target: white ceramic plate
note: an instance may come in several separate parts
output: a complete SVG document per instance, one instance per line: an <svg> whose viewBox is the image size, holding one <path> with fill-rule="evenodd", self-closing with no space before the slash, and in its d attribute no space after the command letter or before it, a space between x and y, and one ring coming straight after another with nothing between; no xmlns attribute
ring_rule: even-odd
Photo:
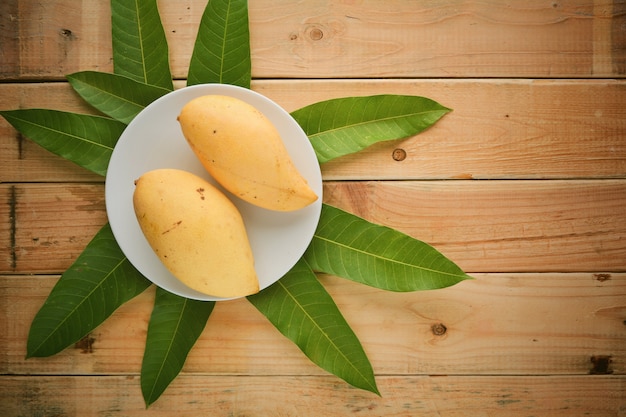
<svg viewBox="0 0 626 417"><path fill-rule="evenodd" d="M206 295L189 288L173 276L160 261L147 242L135 217L132 200L135 180L148 171L159 168L178 168L197 174L217 185L203 167L187 143L176 119L183 106L193 98L210 94L228 95L245 101L260 110L277 128L294 163L319 197L316 202L300 210L292 212L278 212L256 207L226 192L241 212L249 236L261 289L268 287L282 277L298 260L303 254L310 242L319 220L322 200L322 181L320 167L313 149L306 135L298 124L285 110L269 99L249 89L223 84L204 84L182 88L157 99L136 116L124 131L114 150L108 167L105 190L107 215L114 235L122 250L132 264L145 276L155 284L173 293L192 299L217 301L223 299Z"/></svg>

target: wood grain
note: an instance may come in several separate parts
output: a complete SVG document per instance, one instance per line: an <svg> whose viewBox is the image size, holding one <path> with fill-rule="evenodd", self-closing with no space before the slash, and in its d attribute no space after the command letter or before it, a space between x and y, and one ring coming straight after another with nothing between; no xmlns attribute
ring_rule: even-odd
<svg viewBox="0 0 626 417"><path fill-rule="evenodd" d="M620 271L626 270L626 247L623 242L626 231L626 180L548 181L457 181L348 182L325 182L324 201L377 223L395 228L434 246L469 272ZM107 220L105 209L103 184L51 184L30 184L0 185L0 193L7 204L0 206L0 241L3 248L0 271L6 273L60 273L68 267Z"/></svg>
<svg viewBox="0 0 626 417"><path fill-rule="evenodd" d="M565 2L516 0L503 3L499 0L459 2L452 0L416 4L400 0L387 1L297 2L285 0L278 2L266 0L251 2L249 15L254 78L355 78L390 77L623 77L626 69L626 39L621 35L625 18L623 1L598 0L594 1L578 0ZM48 1L44 4L32 1L9 0L4 2L2 17L4 30L0 31L0 44L7 55L1 68L0 79L62 79L65 74L83 70L112 71L110 22L110 6L108 2L89 0L78 3L68 0ZM172 72L176 78L185 78L201 14L206 2L194 0L183 3L161 2L159 6L170 49Z"/></svg>
<svg viewBox="0 0 626 417"><path fill-rule="evenodd" d="M431 129L410 139L377 145L357 154L323 164L324 179L471 179L626 178L626 142L623 137L626 126L626 82L611 80L427 80L343 81L258 81L253 84L254 89L271 98L289 111L330 98L380 94L409 94L430 97L454 110ZM103 179L51 154L20 135L3 118L0 122L0 182L29 181L101 181ZM93 112L65 83L37 84L0 84L0 109L31 108L43 107L76 112ZM396 147L406 152L405 160L395 161L392 156Z"/></svg>
<svg viewBox="0 0 626 417"><path fill-rule="evenodd" d="M587 181L490 181L486 183L473 181L399 182L326 182L324 192L325 201L377 223L390 226L431 244L456 262L467 271L493 272L500 271L538 272L545 271L588 271L598 268L617 271L626 269L626 247L624 243L626 216L623 202L626 197L626 183L622 180L591 180Z"/></svg>
<svg viewBox="0 0 626 417"><path fill-rule="evenodd" d="M290 111L330 98L379 94L405 94L429 97L454 110L429 130L408 140L376 145L364 151L326 163L322 166L325 179L402 179L537 179L626 177L626 143L622 137L626 127L626 85L623 81L595 80L508 80L408 80L318 81L293 84L276 81L254 84L257 90L275 100ZM393 160L394 149L403 149L407 157L400 161Z"/></svg>
<svg viewBox="0 0 626 417"><path fill-rule="evenodd" d="M27 185L10 185L0 184L2 198L8 203L0 206L0 214L3 220L0 226L2 254L2 265L1 270L24 273L44 272L59 268L57 272L66 270L96 233L107 221L105 207L103 185L69 184L62 186L55 184Z"/></svg>
<svg viewBox="0 0 626 417"><path fill-rule="evenodd" d="M16 131L4 118L0 118L0 182L39 181L103 181L102 177L95 174L49 152ZM65 83L27 83L25 84L0 84L0 110L8 110L38 108L44 108L72 112L93 114L97 113L85 102Z"/></svg>
<svg viewBox="0 0 626 417"><path fill-rule="evenodd" d="M148 322L154 298L153 287L127 303L82 340L50 358L24 358L30 323L61 275L106 221L103 179L39 147L0 118L0 406L2 416L154 415L281 416L620 416L626 415L626 18L626 0L463 0L409 2L401 0L249 1L254 88L290 111L329 98L381 94L409 94L429 97L454 110L432 128L413 138L381 144L323 165L325 201L376 222L399 229L436 247L476 278L443 290L402 294L385 292L325 274L319 277L362 342L374 368L382 397L357 390L315 366L245 299L219 303L178 378L148 411L142 400L139 377ZM65 74L83 70L112 71L110 1L9 0L0 2L0 109L45 108L95 114L65 82ZM206 0L159 1L176 88L184 86L190 55ZM394 160L394 151L407 157Z"/></svg>
<svg viewBox="0 0 626 417"><path fill-rule="evenodd" d="M331 276L319 277L360 339L377 375L587 375L595 369L592 357L611 358L603 373L626 375L626 273L559 273L499 274L474 274L475 279L443 290L412 293L390 293ZM0 297L3 316L12 318L0 324L0 341L4 349L0 370L4 374L84 375L139 374L148 320L152 308L154 287L123 306L83 341L52 357L24 359L28 331L31 321L57 280L58 276L1 276ZM313 365L289 340L284 337L245 299L217 304L202 336L192 350L184 368L185 373L222 375L326 375L324 371Z"/></svg>
<svg viewBox="0 0 626 417"><path fill-rule="evenodd" d="M459 376L437 377L424 376L410 377L386 376L378 380L382 398L338 385L331 377L290 376L262 377L246 379L235 376L184 375L179 377L162 397L147 410L141 399L138 378L134 376L80 377L0 377L0 389L4 398L3 407L7 415L70 415L74 416L121 415L171 416L174 409L178 417L210 414L217 417L243 416L325 417L343 415L405 417L467 416L469 410L473 416L498 416L527 417L537 415L549 417L569 417L579 415L595 417L622 417L625 404L622 393L626 388L626 377L465 377Z"/></svg>

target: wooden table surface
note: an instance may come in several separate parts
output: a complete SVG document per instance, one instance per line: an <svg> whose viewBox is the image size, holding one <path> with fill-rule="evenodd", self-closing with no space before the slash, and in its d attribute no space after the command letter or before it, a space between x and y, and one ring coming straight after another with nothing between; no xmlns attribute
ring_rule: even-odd
<svg viewBox="0 0 626 417"><path fill-rule="evenodd" d="M423 95L455 109L430 130L413 138L384 144L324 165L324 201L432 244L477 279L443 290L405 294L389 293L330 276L319 276L362 342L374 368L382 397L353 388L315 366L245 300L219 303L178 378L147 411L140 392L139 375L154 287L127 303L83 341L53 357L25 359L28 326L56 281L106 221L102 178L43 150L0 119L0 413L4 416L339 416L626 416L626 1L450 0L435 1L377 0L292 1L251 0L249 5L254 87L290 111L326 98L387 93ZM93 113L70 88L63 75L82 70L112 71L110 4L102 0L7 0L0 5L0 109L39 107ZM170 49L172 72L182 87L204 1L159 1ZM393 159L396 151L407 154L403 160Z"/></svg>

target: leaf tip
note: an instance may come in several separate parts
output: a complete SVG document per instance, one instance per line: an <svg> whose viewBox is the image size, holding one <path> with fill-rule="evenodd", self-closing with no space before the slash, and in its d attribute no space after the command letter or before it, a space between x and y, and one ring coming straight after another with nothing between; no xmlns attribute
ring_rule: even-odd
<svg viewBox="0 0 626 417"><path fill-rule="evenodd" d="M383 397L378 388L376 384L369 391L376 395L380 398L382 398Z"/></svg>
<svg viewBox="0 0 626 417"><path fill-rule="evenodd" d="M378 388L376 380L374 375L372 374L365 383L360 383L356 384L342 377L342 379L353 387L359 389L370 392L376 395L381 398L383 397Z"/></svg>
<svg viewBox="0 0 626 417"><path fill-rule="evenodd" d="M42 354L40 350L36 350L27 348L27 351L24 358L26 360L37 357L41 358L54 355L55 354L59 352L59 351L53 353L49 355L44 353Z"/></svg>
<svg viewBox="0 0 626 417"><path fill-rule="evenodd" d="M462 281L469 280L475 280L476 278L469 275L470 274L464 273L463 277L461 279Z"/></svg>
<svg viewBox="0 0 626 417"><path fill-rule="evenodd" d="M150 399L144 396L144 402L146 411L152 404L153 404L155 400L154 399Z"/></svg>
<svg viewBox="0 0 626 417"><path fill-rule="evenodd" d="M29 333L27 344L25 357L25 360L36 357L45 357L45 355L42 355L41 352L40 347L36 347L34 342L33 338L35 337L30 334Z"/></svg>
<svg viewBox="0 0 626 417"><path fill-rule="evenodd" d="M147 389L149 388L143 384L143 380L142 378L141 388L144 401L145 409L147 410L160 396L162 392L155 395L154 390Z"/></svg>

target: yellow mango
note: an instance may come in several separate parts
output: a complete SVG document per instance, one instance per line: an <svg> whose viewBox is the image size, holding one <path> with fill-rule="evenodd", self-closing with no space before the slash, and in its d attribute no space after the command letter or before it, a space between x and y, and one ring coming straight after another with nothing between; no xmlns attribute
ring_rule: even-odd
<svg viewBox="0 0 626 417"><path fill-rule="evenodd" d="M259 291L259 283L254 267L254 259L241 215L233 203L218 189L206 180L186 171L175 169L157 169L146 173L136 180L133 201L135 213L142 231L150 245L167 269L177 278L189 287L202 293L217 297L230 298L250 295Z"/></svg>
<svg viewBox="0 0 626 417"><path fill-rule="evenodd" d="M192 100L184 106L178 118L184 136L204 167L224 188L245 201L263 208L280 211L291 211L300 209L314 202L318 197L294 165L275 126L258 109L243 101L229 96L207 95Z"/></svg>

